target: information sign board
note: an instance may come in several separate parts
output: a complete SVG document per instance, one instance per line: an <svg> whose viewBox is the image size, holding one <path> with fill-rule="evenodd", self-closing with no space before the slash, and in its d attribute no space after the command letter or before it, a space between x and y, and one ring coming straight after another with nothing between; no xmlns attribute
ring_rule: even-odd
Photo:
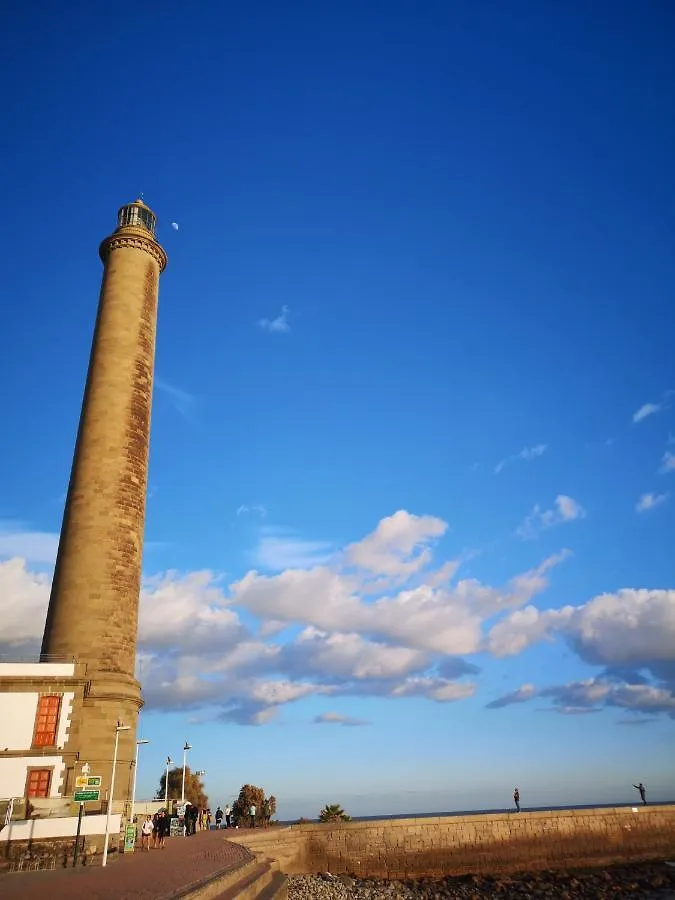
<svg viewBox="0 0 675 900"><path fill-rule="evenodd" d="M76 802L91 802L100 800L100 790L76 790L72 799Z"/></svg>

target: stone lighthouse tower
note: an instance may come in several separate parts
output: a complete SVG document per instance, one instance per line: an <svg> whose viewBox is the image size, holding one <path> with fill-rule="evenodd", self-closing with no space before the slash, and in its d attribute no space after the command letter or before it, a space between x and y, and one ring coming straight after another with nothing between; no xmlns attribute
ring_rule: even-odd
<svg viewBox="0 0 675 900"><path fill-rule="evenodd" d="M109 786L116 726L118 722L131 727L119 734L118 767L115 782L115 800L126 798L135 753L136 723L142 702L135 667L144 528L159 277L168 260L155 235L156 216L140 199L119 209L116 230L99 245L104 269L88 372L43 641L41 659L75 659L82 689L76 694L66 750L80 763L88 762L93 773L103 775L104 796Z"/></svg>

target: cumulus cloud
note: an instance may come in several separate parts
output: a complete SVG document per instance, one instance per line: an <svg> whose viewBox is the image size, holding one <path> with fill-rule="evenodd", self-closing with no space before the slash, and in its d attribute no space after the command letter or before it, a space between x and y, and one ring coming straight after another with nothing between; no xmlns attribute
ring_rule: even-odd
<svg viewBox="0 0 675 900"><path fill-rule="evenodd" d="M669 688L650 685L617 684L608 679L598 678L590 678L584 680L546 687L538 690L531 685L523 686L528 689L521 694L522 689L503 696L487 705L489 709L503 708L514 703L525 702L538 698L552 701L549 710L567 715L576 715L598 712L607 707L617 708L637 713L666 714L675 719L675 692Z"/></svg>
<svg viewBox="0 0 675 900"><path fill-rule="evenodd" d="M539 444L528 448L529 447L525 447L519 452L503 459L495 466L494 473L499 474L508 465L517 461L531 461L543 455L549 447L545 444Z"/></svg>
<svg viewBox="0 0 675 900"><path fill-rule="evenodd" d="M27 655L38 651L43 631L50 590L51 579L45 575L28 571L25 559L15 558L0 563L0 598L2 598L2 627L0 631L0 654Z"/></svg>
<svg viewBox="0 0 675 900"><path fill-rule="evenodd" d="M535 696L537 692L535 686L531 684L524 684L519 688L500 697L488 703L485 708L492 709L497 709L516 704L527 702Z"/></svg>
<svg viewBox="0 0 675 900"><path fill-rule="evenodd" d="M291 329L288 319L290 314L290 309L287 305L283 305L281 309L281 313L276 317L272 319L266 318L260 319L258 322L259 327L271 333L288 333Z"/></svg>
<svg viewBox="0 0 675 900"><path fill-rule="evenodd" d="M53 565L55 561L58 548L59 538L58 534L31 530L22 523L18 522L0 520L0 559L20 558L30 563Z"/></svg>
<svg viewBox="0 0 675 900"><path fill-rule="evenodd" d="M524 539L533 539L537 537L539 532L563 523L585 518L586 513L582 506L571 497L564 495L558 495L555 500L553 509L542 509L537 503L522 524L517 528L517 535Z"/></svg>
<svg viewBox="0 0 675 900"><path fill-rule="evenodd" d="M669 496L668 493L657 494L659 493L648 492L641 495L638 500L635 508L638 513L642 513L650 511L665 503Z"/></svg>
<svg viewBox="0 0 675 900"><path fill-rule="evenodd" d="M675 471L675 453L668 451L666 451L663 456L661 464L659 471L662 474L666 474Z"/></svg>
<svg viewBox="0 0 675 900"><path fill-rule="evenodd" d="M339 551L335 546L287 547L284 557L272 555L268 571L251 570L230 585L216 572L166 572L143 580L139 623L139 672L148 709L184 710L242 724L259 725L273 721L280 708L307 698L422 698L438 703L460 702L476 694L481 670L463 657L485 652L497 658L517 654L538 641L562 639L587 663L605 669L590 686L524 686L489 703L493 709L539 697L560 712L610 706L646 716L670 715L675 678L675 591L628 589L597 595L584 604L542 609L542 597L556 568L570 555L564 551L496 586L460 576L458 561L433 559L448 526L443 520L400 510L379 522L370 534ZM22 559L0 563L0 596L4 600L0 652L25 655L38 650L49 593L49 578L31 570ZM296 565L278 570L274 567L290 560ZM265 532L264 537L289 537Z"/></svg>

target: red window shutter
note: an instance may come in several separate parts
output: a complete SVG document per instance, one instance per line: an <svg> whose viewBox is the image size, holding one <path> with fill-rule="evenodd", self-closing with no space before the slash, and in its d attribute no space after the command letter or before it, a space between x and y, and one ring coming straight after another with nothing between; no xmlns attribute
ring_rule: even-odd
<svg viewBox="0 0 675 900"><path fill-rule="evenodd" d="M28 798L34 797L39 798L45 798L49 797L49 793L51 778L51 769L29 769L28 786Z"/></svg>
<svg viewBox="0 0 675 900"><path fill-rule="evenodd" d="M54 746L56 742L61 701L61 695L41 695L39 698L36 717L35 734L33 744L34 747L43 747Z"/></svg>

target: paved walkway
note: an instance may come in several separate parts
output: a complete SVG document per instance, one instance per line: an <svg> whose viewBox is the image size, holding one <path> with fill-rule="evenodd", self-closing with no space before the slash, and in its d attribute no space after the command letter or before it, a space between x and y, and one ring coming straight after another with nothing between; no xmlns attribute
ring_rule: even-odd
<svg viewBox="0 0 675 900"><path fill-rule="evenodd" d="M199 832L191 837L176 837L167 839L166 848L130 854L114 854L108 857L108 866L102 868L100 855L90 866L68 869L4 874L0 876L0 897L4 900L72 900L79 897L88 900L166 900L190 885L241 864L251 857L244 847L226 841L222 831Z"/></svg>

